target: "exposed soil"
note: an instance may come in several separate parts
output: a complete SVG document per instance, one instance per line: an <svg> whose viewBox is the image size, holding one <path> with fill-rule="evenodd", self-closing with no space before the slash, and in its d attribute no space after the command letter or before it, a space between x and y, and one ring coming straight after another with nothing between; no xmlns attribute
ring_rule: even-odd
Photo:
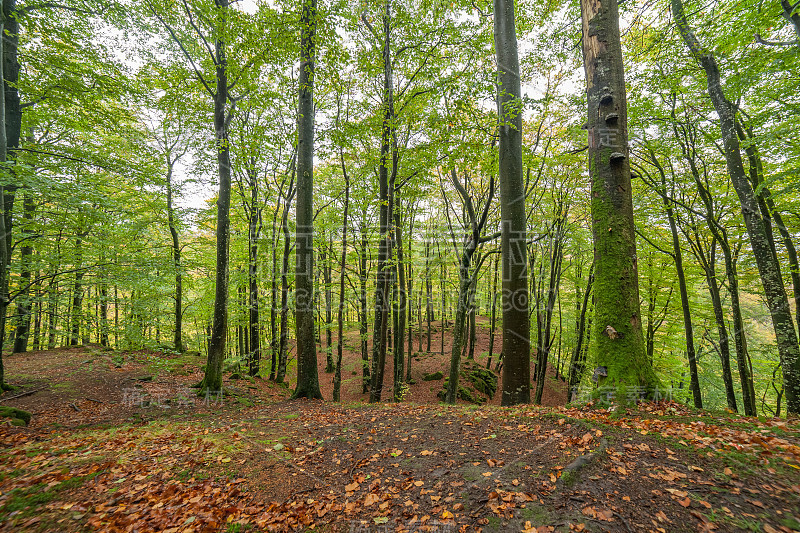
<svg viewBox="0 0 800 533"><path fill-rule="evenodd" d="M361 403L360 376L349 376L343 404L287 400L289 388L260 379L225 380L226 398L197 398L188 387L199 381L202 358L144 352L113 352L93 346L9 356L5 360L9 382L23 387L0 396L0 403L33 412L30 427L0 426L0 531L371 531L596 531L741 531L788 532L800 529L800 422L696 412L676 403L641 404L637 409L473 406L443 406L434 399L441 382L421 382L422 374L446 368L447 356L422 354L412 365L411 401L373 405ZM324 396L331 397L323 350L319 365ZM544 396L551 403L563 403L557 380ZM348 349L345 364L359 363L360 355Z"/></svg>

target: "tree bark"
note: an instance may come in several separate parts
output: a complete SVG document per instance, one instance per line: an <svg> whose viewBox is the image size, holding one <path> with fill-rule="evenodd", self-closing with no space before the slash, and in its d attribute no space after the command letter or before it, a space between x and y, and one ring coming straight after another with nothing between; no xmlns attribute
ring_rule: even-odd
<svg viewBox="0 0 800 533"><path fill-rule="evenodd" d="M345 182L345 190L344 209L342 227L342 249L340 265L339 294L339 302L337 312L338 328L337 351L333 391L333 401L340 402L341 377L341 370L343 351L344 338L343 334L344 324L345 290L345 286L347 254L347 241L350 185L350 181L344 161L343 155L341 155L341 163L343 175Z"/></svg>
<svg viewBox="0 0 800 533"><path fill-rule="evenodd" d="M373 331L372 368L370 395L370 402L377 402L381 401L387 345L387 333L390 303L389 294L391 275L391 245L392 237L390 229L392 215L394 210L393 199L393 182L389 176L390 157L393 172L396 168L396 153L392 149L392 141L394 134L394 107L393 80L391 56L391 0L386 0L383 21L383 67L384 73L383 96L384 116L382 126L382 138L379 174L380 230L375 301L375 314Z"/></svg>
<svg viewBox="0 0 800 533"><path fill-rule="evenodd" d="M494 38L498 77L497 107L499 120L499 169L502 235L501 239L503 275L503 351L504 355L502 405L507 406L530 402L530 339L526 215L522 165L522 107L518 50L515 25L514 0L494 0Z"/></svg>
<svg viewBox="0 0 800 533"><path fill-rule="evenodd" d="M359 285L360 332L361 361L362 367L362 395L370 391L370 364L368 346L368 319L367 296L367 287L368 237L365 223L366 217L366 213L362 213L362 220L361 237L359 259Z"/></svg>
<svg viewBox="0 0 800 533"><path fill-rule="evenodd" d="M18 295L17 312L17 323L13 353L21 353L27 351L30 330L32 303L29 288ZM31 235L26 235L21 251L20 256L21 269L20 284L24 287L30 283L31 277L31 263L33 251ZM29 226L32 222L36 206L32 196L26 192L23 202L23 222L27 231L29 231Z"/></svg>
<svg viewBox="0 0 800 533"><path fill-rule="evenodd" d="M249 252L248 279L249 317L249 336L248 357L249 375L257 376L261 369L261 351L260 318L258 277L258 254L259 248L258 244L261 233L261 210L259 206L257 177L254 173L250 175L251 207L248 228Z"/></svg>
<svg viewBox="0 0 800 533"><path fill-rule="evenodd" d="M173 265L175 277L174 333L173 342L175 350L182 353L184 349L182 337L182 318L183 314L182 295L182 276L181 251L173 204L173 185L172 181L174 162L169 152L167 155L167 174L166 178L167 190L167 219L172 242Z"/></svg>
<svg viewBox="0 0 800 533"><path fill-rule="evenodd" d="M302 4L301 29L298 111L298 138L296 228L295 312L296 327L298 374L297 385L292 398L302 398L321 399L318 377L316 345L314 335L315 326L313 305L314 299L313 199L314 113L313 93L317 16L317 0L304 0Z"/></svg>
<svg viewBox="0 0 800 533"><path fill-rule="evenodd" d="M394 243L397 253L396 269L397 273L397 298L394 311L397 318L397 326L394 333L395 334L393 355L394 361L394 400L398 402L402 399L400 395L405 371L405 352L404 347L405 341L407 304L406 281L406 276L402 235L402 220L399 203L395 203L394 218L395 239Z"/></svg>
<svg viewBox="0 0 800 533"><path fill-rule="evenodd" d="M223 361L226 354L226 342L228 326L229 243L230 239L230 217L231 171L228 131L229 115L227 107L228 99L228 89L226 46L223 36L222 28L217 28L214 44L215 51L214 58L216 74L216 89L213 96L214 110L214 126L216 139L217 165L219 185L217 204L216 245L216 281L211 335L204 379L199 383L199 394L221 394ZM230 0L216 0L216 6L225 16Z"/></svg>
<svg viewBox="0 0 800 533"><path fill-rule="evenodd" d="M673 206L672 200L667 193L666 174L652 149L649 153L651 163L656 167L660 175L661 187L658 191L662 199L668 219L671 233L673 250L672 257L675 263L679 286L682 308L688 361L690 372L690 387L695 407L701 409L703 405L698 373L696 352L694 342L694 335L688 291L683 263L683 258ZM728 345L726 333L724 342L726 350ZM721 334L720 339L721 346L723 342ZM710 285L712 280L708 279ZM712 300L714 294L712 290Z"/></svg>
<svg viewBox="0 0 800 533"><path fill-rule="evenodd" d="M291 204L296 191L294 184L294 175L290 182L284 204L284 210L282 215L281 226L283 237L283 250L281 270L281 297L280 320L280 327L278 351L278 366L276 374L276 383L283 383L286 375L286 371L288 356L288 316L289 308L288 303L289 283L288 279L289 259L291 248L290 234L288 224L288 217Z"/></svg>
<svg viewBox="0 0 800 533"><path fill-rule="evenodd" d="M587 87L589 146L589 171L591 182L591 207L595 254L595 268L594 291L595 305L592 341L596 363L607 368L607 377L601 379L600 386L605 382L614 387L636 387L646 393L652 393L657 384L657 379L646 354L641 320L629 157L627 122L627 108L617 2L612 0L581 0L583 27L583 53Z"/></svg>

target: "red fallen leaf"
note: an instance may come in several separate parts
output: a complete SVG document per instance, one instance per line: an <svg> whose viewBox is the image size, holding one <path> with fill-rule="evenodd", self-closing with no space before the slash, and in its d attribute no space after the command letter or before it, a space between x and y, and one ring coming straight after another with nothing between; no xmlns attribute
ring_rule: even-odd
<svg viewBox="0 0 800 533"><path fill-rule="evenodd" d="M690 506L691 502L691 500L687 497L682 500L678 500L678 502L682 507L687 508Z"/></svg>
<svg viewBox="0 0 800 533"><path fill-rule="evenodd" d="M378 495L373 493L369 493L365 498L364 502L364 506L367 507L372 505L378 502L380 498L379 497Z"/></svg>

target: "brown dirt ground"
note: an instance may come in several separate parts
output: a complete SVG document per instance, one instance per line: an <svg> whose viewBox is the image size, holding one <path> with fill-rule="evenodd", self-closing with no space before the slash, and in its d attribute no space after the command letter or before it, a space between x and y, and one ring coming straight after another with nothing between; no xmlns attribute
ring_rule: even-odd
<svg viewBox="0 0 800 533"><path fill-rule="evenodd" d="M447 357L421 356L411 369L420 390L412 388L412 403L372 405L360 403L359 375L346 389L345 404L286 400L290 390L265 380L226 380L229 396L222 401L181 394L200 379L200 358L144 352L109 352L93 346L6 357L7 379L24 388L1 395L0 403L34 412L30 427L0 426L0 531L282 531L309 530L334 532L423 531L611 531L738 531L791 532L800 529L800 422L763 420L693 411L675 403L643 404L639 409L443 406L433 402L432 382L420 382L423 373L442 369ZM594 459L575 474L564 474L566 466L585 454ZM320 373L324 396L329 397L329 380ZM546 399L562 402L553 388ZM350 352L350 362L358 362L358 354Z"/></svg>

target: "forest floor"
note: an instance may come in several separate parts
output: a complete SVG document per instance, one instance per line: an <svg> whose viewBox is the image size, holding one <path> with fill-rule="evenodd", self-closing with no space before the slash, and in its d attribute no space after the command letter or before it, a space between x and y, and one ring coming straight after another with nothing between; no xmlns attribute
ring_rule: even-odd
<svg viewBox="0 0 800 533"><path fill-rule="evenodd" d="M429 397L431 387L441 388L441 382L421 382L411 388L409 403L363 404L358 376L350 381L343 405L316 401L288 401L289 389L262 379L226 380L226 397L197 398L188 387L199 379L201 358L146 352L113 352L92 346L5 357L7 381L21 388L0 396L0 405L30 410L34 415L28 427L0 426L0 531L321 531L325 532L464 531L608 531L617 532L746 531L800 531L800 421L749 418L694 410L672 402L649 403L630 408L440 405ZM445 368L447 356L421 357L411 373ZM554 405L560 392L554 379L544 398ZM330 374L320 373L322 383L329 382Z"/></svg>

